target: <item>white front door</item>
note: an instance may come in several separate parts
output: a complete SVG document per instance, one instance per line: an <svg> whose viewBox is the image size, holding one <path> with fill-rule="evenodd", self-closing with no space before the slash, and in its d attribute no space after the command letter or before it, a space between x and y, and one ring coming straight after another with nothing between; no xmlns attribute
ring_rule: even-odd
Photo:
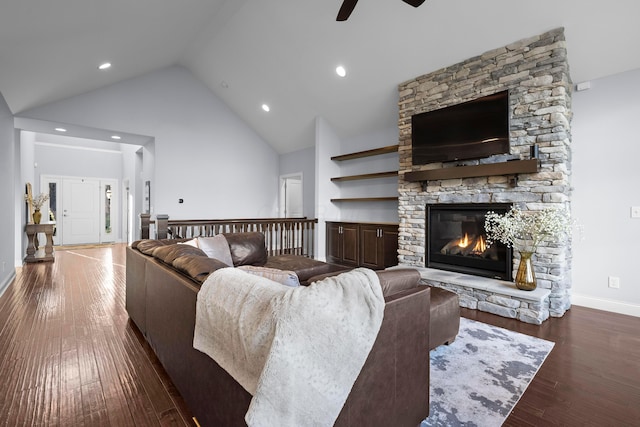
<svg viewBox="0 0 640 427"><path fill-rule="evenodd" d="M63 181L63 206L62 218L57 219L62 219L63 225L63 245L100 243L100 181L95 179L65 178Z"/></svg>

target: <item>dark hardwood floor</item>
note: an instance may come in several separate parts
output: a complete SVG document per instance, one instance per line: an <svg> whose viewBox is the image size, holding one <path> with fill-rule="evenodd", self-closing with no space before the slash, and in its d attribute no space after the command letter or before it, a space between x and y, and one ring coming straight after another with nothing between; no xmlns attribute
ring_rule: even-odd
<svg viewBox="0 0 640 427"><path fill-rule="evenodd" d="M129 321L125 308L125 261L124 244L98 248L57 250L54 263L26 264L0 299L0 421L6 426L145 426L194 425L182 400L136 327Z"/></svg>
<svg viewBox="0 0 640 427"><path fill-rule="evenodd" d="M18 271L15 281L0 298L0 425L11 426L108 426L195 425L187 408L140 333L129 320L124 306L125 272L124 244L98 247L57 250L55 263L28 264ZM640 318L620 315L574 306L563 318L552 318L540 327L471 310L462 310L466 317L553 341L556 345L504 426L640 426Z"/></svg>
<svg viewBox="0 0 640 427"><path fill-rule="evenodd" d="M561 318L551 318L540 326L532 325L473 310L462 310L463 316L554 342L555 346L503 426L640 426L640 318L574 306Z"/></svg>

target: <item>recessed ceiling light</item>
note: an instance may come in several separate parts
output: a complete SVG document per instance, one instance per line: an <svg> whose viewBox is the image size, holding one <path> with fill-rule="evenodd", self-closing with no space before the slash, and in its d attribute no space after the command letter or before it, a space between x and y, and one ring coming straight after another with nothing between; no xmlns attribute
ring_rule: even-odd
<svg viewBox="0 0 640 427"><path fill-rule="evenodd" d="M262 104L262 108L265 112L269 112L270 111L270 107L266 104Z"/></svg>
<svg viewBox="0 0 640 427"><path fill-rule="evenodd" d="M120 140L121 138L121 136L117 135L112 135L111 138L115 140Z"/></svg>
<svg viewBox="0 0 640 427"><path fill-rule="evenodd" d="M341 77L345 77L346 75L346 70L343 66L340 66L336 67L336 74Z"/></svg>
<svg viewBox="0 0 640 427"><path fill-rule="evenodd" d="M107 62L100 64L98 67L99 70L104 70L109 69L112 65L111 63Z"/></svg>
<svg viewBox="0 0 640 427"><path fill-rule="evenodd" d="M58 127L54 129L56 130L54 131L60 132L64 132L68 131L64 128Z"/></svg>

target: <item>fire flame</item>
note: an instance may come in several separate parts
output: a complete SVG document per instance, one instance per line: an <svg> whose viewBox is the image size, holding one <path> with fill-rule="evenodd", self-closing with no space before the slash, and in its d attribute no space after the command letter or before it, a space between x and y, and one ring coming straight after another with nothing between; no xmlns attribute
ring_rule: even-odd
<svg viewBox="0 0 640 427"><path fill-rule="evenodd" d="M472 252L482 254L487 248L484 236L481 235L477 240Z"/></svg>
<svg viewBox="0 0 640 427"><path fill-rule="evenodd" d="M461 238L458 243L457 245L462 248L466 248L469 244L469 239L467 234L465 234L464 238Z"/></svg>
<svg viewBox="0 0 640 427"><path fill-rule="evenodd" d="M467 233L464 237L459 239L456 245L461 248L466 248L471 244L475 243L473 247L470 252L474 254L482 254L487 248L486 242L484 236L480 236L476 239L470 239Z"/></svg>

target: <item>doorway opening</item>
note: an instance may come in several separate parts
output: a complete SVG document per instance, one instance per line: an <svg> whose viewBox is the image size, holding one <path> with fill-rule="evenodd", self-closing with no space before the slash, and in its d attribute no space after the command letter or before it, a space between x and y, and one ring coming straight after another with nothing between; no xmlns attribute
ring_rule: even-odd
<svg viewBox="0 0 640 427"><path fill-rule="evenodd" d="M304 216L303 201L303 177L302 172L280 176L280 186L279 197L280 201L279 206L279 213L282 218L298 218Z"/></svg>

